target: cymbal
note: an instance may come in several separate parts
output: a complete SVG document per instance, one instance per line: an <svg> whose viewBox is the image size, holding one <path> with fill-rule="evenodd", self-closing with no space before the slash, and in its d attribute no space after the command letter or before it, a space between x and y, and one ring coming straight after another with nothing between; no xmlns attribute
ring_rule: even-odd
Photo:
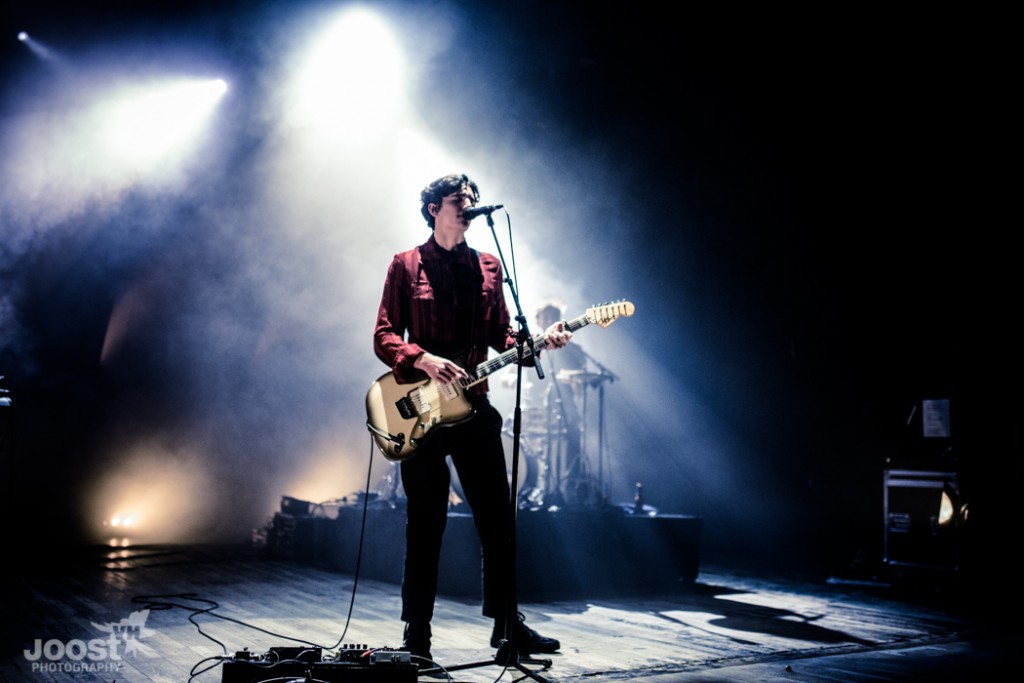
<svg viewBox="0 0 1024 683"><path fill-rule="evenodd" d="M560 381L566 381L581 384L589 384L596 385L603 381L612 380L612 375L601 373L596 373L579 370L560 370L556 375L556 379Z"/></svg>

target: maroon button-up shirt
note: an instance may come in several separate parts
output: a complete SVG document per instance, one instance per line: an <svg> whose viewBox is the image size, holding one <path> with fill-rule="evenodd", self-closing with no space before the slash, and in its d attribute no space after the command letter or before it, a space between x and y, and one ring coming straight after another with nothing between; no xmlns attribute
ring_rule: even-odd
<svg viewBox="0 0 1024 683"><path fill-rule="evenodd" d="M374 349L377 356L390 367L397 381L404 384L426 376L414 367L415 360L425 351L454 360L470 371L487 359L490 347L501 352L513 347L516 341L503 291L504 280L500 261L493 255L477 252L463 242L450 251L440 248L432 234L428 241L414 249L396 254L388 269L374 333ZM468 389L469 394L487 394L487 382L482 382Z"/></svg>

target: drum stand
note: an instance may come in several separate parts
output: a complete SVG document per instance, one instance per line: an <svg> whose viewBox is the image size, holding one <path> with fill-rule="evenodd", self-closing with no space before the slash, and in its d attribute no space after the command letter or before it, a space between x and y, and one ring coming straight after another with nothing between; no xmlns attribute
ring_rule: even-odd
<svg viewBox="0 0 1024 683"><path fill-rule="evenodd" d="M599 373L587 373L585 380L587 387L598 387L598 465L597 492L602 502L606 496L603 479L605 465L604 461L605 443L605 382L612 382L618 379L616 375L582 349L579 349L586 359L599 369ZM584 416L586 415L586 391L584 390L583 408Z"/></svg>
<svg viewBox="0 0 1024 683"><path fill-rule="evenodd" d="M565 461L567 448L566 444L568 424L562 397L561 384L556 377L552 377L552 385L549 389L546 397L547 401L553 401L553 405L549 403L546 408L545 454L549 468L547 473L546 488L547 492L543 499L545 507L561 507L565 505L566 501L561 488L562 476L562 465Z"/></svg>
<svg viewBox="0 0 1024 683"><path fill-rule="evenodd" d="M569 499L574 503L603 502L605 496L603 479L605 422L604 383L616 379L615 375L607 371L580 348L584 356L601 368L600 374L581 370L564 370L558 373L561 383L573 383L581 389L578 442L578 449L569 462L565 463L565 478L571 492ZM587 427L590 421L588 413L588 388L598 388L597 445L597 474L596 483L589 469L588 440ZM561 483L561 472L557 481Z"/></svg>

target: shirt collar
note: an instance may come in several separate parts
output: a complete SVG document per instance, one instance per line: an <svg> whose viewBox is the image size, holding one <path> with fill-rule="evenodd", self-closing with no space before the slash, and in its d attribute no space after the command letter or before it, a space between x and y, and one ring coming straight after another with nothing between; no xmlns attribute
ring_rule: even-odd
<svg viewBox="0 0 1024 683"><path fill-rule="evenodd" d="M466 241L460 242L450 251L443 248L437 243L433 234L432 234L424 245L426 254L442 259L457 260L464 260L470 255L470 249Z"/></svg>

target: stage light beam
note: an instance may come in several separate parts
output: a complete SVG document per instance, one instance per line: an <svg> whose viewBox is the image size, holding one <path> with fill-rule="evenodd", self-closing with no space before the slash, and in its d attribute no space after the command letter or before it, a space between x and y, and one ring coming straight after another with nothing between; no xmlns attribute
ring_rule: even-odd
<svg viewBox="0 0 1024 683"><path fill-rule="evenodd" d="M379 16L364 8L352 8L341 14L314 42L301 64L295 86L294 104L291 115L296 123L326 130L339 131L352 130L364 135L368 127L378 128L394 118L399 111L404 88L404 59L391 30Z"/></svg>
<svg viewBox="0 0 1024 683"><path fill-rule="evenodd" d="M20 31L17 35L18 41L23 43L39 60L53 68L64 68L66 65L63 60L58 57L56 52L33 37L26 31Z"/></svg>
<svg viewBox="0 0 1024 683"><path fill-rule="evenodd" d="M104 113L105 124L103 137L106 149L114 156L139 169L154 165L175 151L180 151L196 137L202 125L227 89L227 85L222 79L212 80L185 80L157 85L121 95L107 106Z"/></svg>
<svg viewBox="0 0 1024 683"><path fill-rule="evenodd" d="M140 441L119 454L117 467L112 467L93 483L91 500L86 502L89 518L95 520L91 533L99 540L124 537L132 542L185 542L207 522L209 502L216 497L215 483L204 475L202 465L206 458L202 452L188 450L168 450L152 442ZM180 492L188 490L190 494L183 499Z"/></svg>

